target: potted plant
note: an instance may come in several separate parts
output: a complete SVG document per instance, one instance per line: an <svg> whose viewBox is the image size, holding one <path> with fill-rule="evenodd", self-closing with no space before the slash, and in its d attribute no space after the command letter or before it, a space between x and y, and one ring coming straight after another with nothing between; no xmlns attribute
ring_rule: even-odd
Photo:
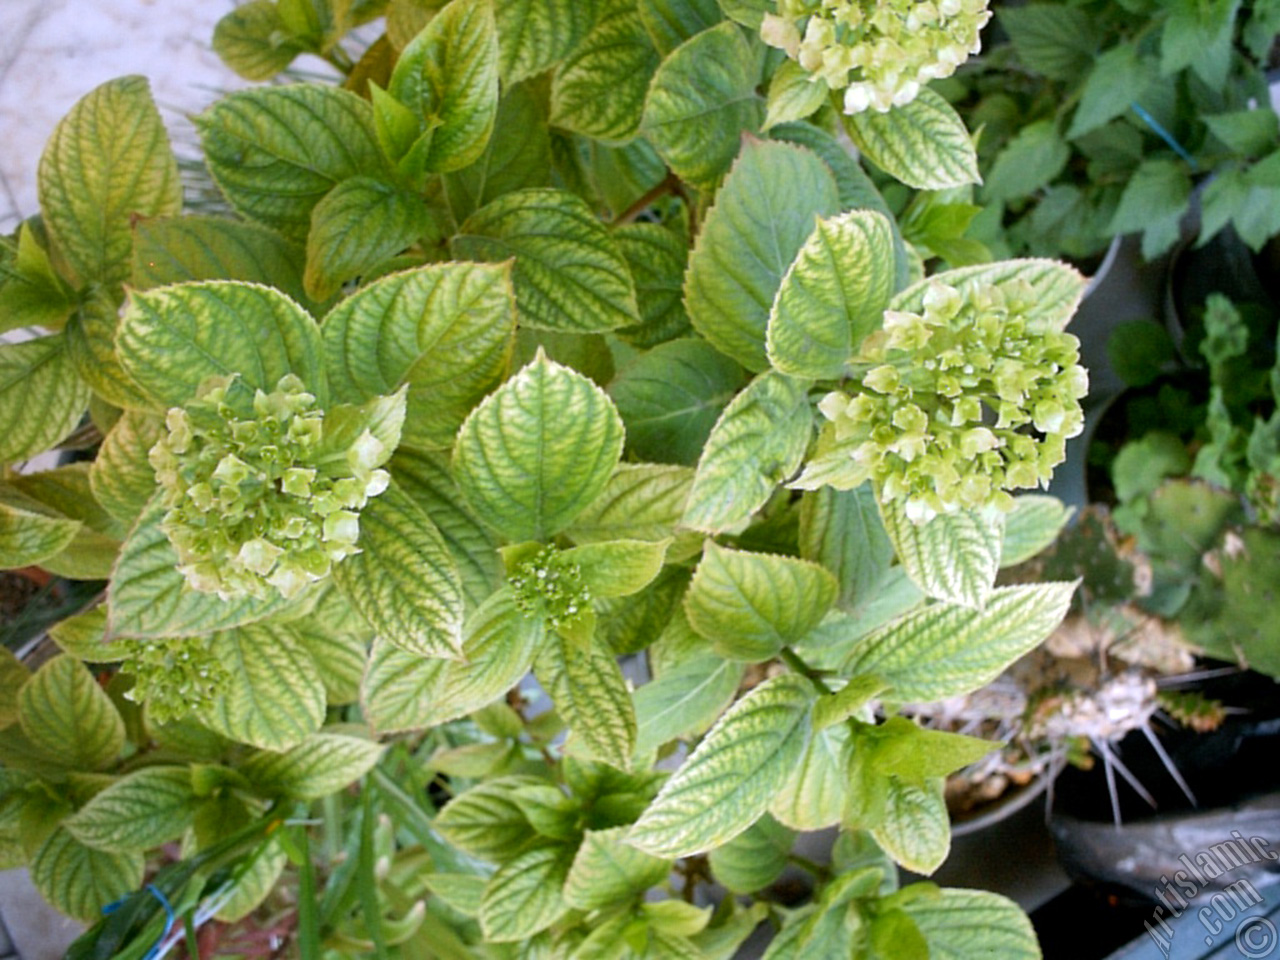
<svg viewBox="0 0 1280 960"><path fill-rule="evenodd" d="M1270 4L1035 2L1000 6L983 56L972 61L945 91L972 127L982 129L978 152L985 182L978 195L985 208L971 232L999 255L1066 256L1081 262L1100 257L1115 236L1140 233L1142 256L1151 261L1175 245L1196 184L1205 183L1199 239L1204 243L1230 223L1255 251L1280 229L1274 218L1279 129L1265 78L1278 25Z"/></svg>
<svg viewBox="0 0 1280 960"><path fill-rule="evenodd" d="M255 0L224 20L215 44L244 73L266 78L304 50L322 53L346 79L267 86L226 95L197 119L205 164L229 215L184 215L177 166L143 78L121 78L90 92L58 126L40 162L41 212L4 243L0 323L43 327L41 338L0 348L0 460L12 465L57 444L88 415L103 437L92 461L5 479L0 495L4 559L109 581L96 606L52 628L60 654L33 672L10 655L0 678L0 847L61 910L94 924L71 957L134 957L185 940L190 955L291 941L302 956L728 956L766 918L774 958L816 948L856 956L1038 957L1028 919L998 895L897 883L894 862L931 873L950 847L942 778L993 749L990 741L923 729L897 709L976 690L1059 625L1076 585L1068 581L994 585L1000 563L1056 533L1058 521L1015 494L1044 484L1080 424L1086 377L1066 325L1084 287L1078 272L1053 260L1014 260L941 271L926 278L868 176L836 135L842 128L880 170L913 190L964 188L978 179L970 131L928 84L972 51L987 11L975 0L940 4L927 24L874 9L856 29L806 2L618 3ZM709 879L743 894L765 890L788 862L793 833L839 825L843 836L810 901L788 910L763 898L699 906ZM643 651L653 680L631 690L617 658ZM358 56L346 33L380 15L386 30ZM884 52L909 39L913 74L885 70Z"/></svg>

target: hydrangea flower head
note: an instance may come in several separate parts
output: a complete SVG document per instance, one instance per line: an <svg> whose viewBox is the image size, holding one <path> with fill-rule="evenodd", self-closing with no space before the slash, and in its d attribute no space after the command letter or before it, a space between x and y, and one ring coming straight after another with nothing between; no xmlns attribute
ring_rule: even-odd
<svg viewBox="0 0 1280 960"><path fill-rule="evenodd" d="M296 376L286 374L272 392L250 391L237 376L210 380L190 405L167 412L167 434L149 452L167 510L161 526L177 551L181 571L192 588L227 598L249 596L263 598L277 592L288 599L328 574L332 564L358 551L359 512L368 500L386 490L390 476L380 468L393 451L367 428L336 446L331 421Z"/></svg>
<svg viewBox="0 0 1280 960"><path fill-rule="evenodd" d="M1079 401L1087 391L1088 375L1078 363L1079 345L1075 337L1032 317L1033 290L1023 281L950 285L935 279L925 291L920 312L887 311L882 329L866 338L860 356L862 376L850 384L854 392L829 393L818 406L827 420L818 467L797 485L810 486L813 475L838 478L838 486L853 487L871 479L883 501L899 501L911 519L921 522L937 514L988 507L1011 508L1011 490L1047 485L1054 467L1064 459L1066 440L1082 432L1083 416Z"/></svg>
<svg viewBox="0 0 1280 960"><path fill-rule="evenodd" d="M211 651L208 638L186 637L142 640L117 640L129 649L122 665L122 671L133 676L135 684L125 695L127 699L147 705L150 719L154 722L164 724L198 712L210 706L222 693L229 676L226 665Z"/></svg>
<svg viewBox="0 0 1280 960"><path fill-rule="evenodd" d="M844 113L853 115L870 109L880 112L911 102L928 81L950 76L960 64L981 49L980 32L991 17L987 0L777 0L777 13L766 13L760 30L763 41L784 50L808 72L834 90L844 90Z"/></svg>
<svg viewBox="0 0 1280 960"><path fill-rule="evenodd" d="M568 560L556 547L548 545L539 550L527 560L519 564L508 580L513 588L516 606L528 617L538 617L554 628L576 621L590 609L591 596L588 586L584 583L579 566Z"/></svg>

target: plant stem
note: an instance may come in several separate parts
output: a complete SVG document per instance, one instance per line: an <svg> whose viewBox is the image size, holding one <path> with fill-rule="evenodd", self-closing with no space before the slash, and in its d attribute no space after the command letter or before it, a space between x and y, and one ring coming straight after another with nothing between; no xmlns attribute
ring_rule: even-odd
<svg viewBox="0 0 1280 960"><path fill-rule="evenodd" d="M311 852L309 836L305 825L293 828L296 832L296 842L301 855L298 909L298 943L300 956L305 960L320 959L321 951L317 910L317 896L315 870Z"/></svg>
<svg viewBox="0 0 1280 960"><path fill-rule="evenodd" d="M828 695L833 692L827 685L820 672L809 666L791 647L783 647L780 653L781 658L791 670L809 679L820 692Z"/></svg>
<svg viewBox="0 0 1280 960"><path fill-rule="evenodd" d="M828 881L831 876L831 869L815 861L798 854L790 853L787 858L789 863L802 869L811 874L821 881Z"/></svg>
<svg viewBox="0 0 1280 960"><path fill-rule="evenodd" d="M620 226L634 222L637 217L651 206L659 199L670 194L676 194L687 200L684 196L683 186L675 174L669 172L663 180L648 191L632 204L612 222L611 226Z"/></svg>
<svg viewBox="0 0 1280 960"><path fill-rule="evenodd" d="M381 922L382 910L378 896L373 847L375 812L373 800L374 791L365 787L361 814L361 839L356 883L367 929L374 948L372 953L380 960L389 960Z"/></svg>

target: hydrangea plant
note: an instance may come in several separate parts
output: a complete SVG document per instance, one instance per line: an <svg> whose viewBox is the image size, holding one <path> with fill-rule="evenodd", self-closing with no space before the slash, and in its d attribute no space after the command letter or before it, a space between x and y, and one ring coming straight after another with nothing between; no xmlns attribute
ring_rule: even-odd
<svg viewBox="0 0 1280 960"><path fill-rule="evenodd" d="M188 936L206 957L237 950L245 930L269 931L307 956L728 957L763 923L773 960L812 951L865 958L1040 956L1028 919L997 894L899 883L896 864L931 874L950 850L942 779L997 745L921 728L896 709L972 692L1049 634L1066 613L1074 583L997 584L997 573L1052 541L1065 513L1037 493L1078 423L1084 377L1065 327L1084 286L1075 270L1053 261L945 264L909 245L864 164L913 191L963 190L977 180L971 134L926 83L975 46L982 4L805 4L764 0L252 0L219 23L214 47L247 78L269 80L304 52L322 56L341 76L232 92L195 119L217 208L184 212L177 163L143 78L114 80L87 95L58 126L40 162L41 213L0 244L0 324L39 335L0 347L0 542L5 562L102 584L90 606L51 630L58 652L40 666L0 657L0 858L25 865L52 904L93 925L70 957L131 957ZM15 468L75 433L91 437L91 459L27 473ZM789 855L797 832L841 828L828 867ZM794 866L812 870L810 898L785 910L766 891ZM911 74L881 71L892 42L908 44ZM770 53L799 34L798 62Z"/></svg>

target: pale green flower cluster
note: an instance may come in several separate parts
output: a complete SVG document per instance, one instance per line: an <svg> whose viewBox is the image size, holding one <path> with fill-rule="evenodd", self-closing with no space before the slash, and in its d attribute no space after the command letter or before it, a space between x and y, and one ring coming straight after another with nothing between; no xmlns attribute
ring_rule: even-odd
<svg viewBox="0 0 1280 960"><path fill-rule="evenodd" d="M952 286L936 281L924 292L922 312L886 311L883 328L865 341L859 360L867 361L856 394L830 393L819 405L829 422L828 448L851 459L839 473L841 485L854 486L872 479L883 501L901 501L909 518L919 522L941 513L994 506L1009 510L1013 501L1008 491L1047 485L1054 467L1064 460L1066 440L1082 432L1083 416L1079 402L1088 390L1087 372L1078 364L1079 342L1074 336L1029 318L1034 306L1034 291L1025 281Z"/></svg>
<svg viewBox="0 0 1280 960"><path fill-rule="evenodd" d="M354 443L335 453L324 449L325 415L297 377L286 374L271 393L249 391L236 376L212 380L189 406L168 411L168 433L149 453L168 509L161 525L178 553L180 571L194 589L227 598L269 596L273 590L290 599L306 586L327 576L332 564L357 551L360 508L388 487L389 475L379 467L392 452L366 428Z"/></svg>
<svg viewBox="0 0 1280 960"><path fill-rule="evenodd" d="M211 650L208 638L185 637L142 640L117 640L129 650L122 664L122 671L134 677L134 686L124 695L131 701L147 704L149 720L161 724L172 722L211 706L222 693L229 677L228 669Z"/></svg>
<svg viewBox="0 0 1280 960"><path fill-rule="evenodd" d="M987 0L777 0L777 13L765 14L760 35L769 45L785 50L790 57L833 90L844 90L844 113L852 115L871 109L882 113L912 101L930 80L947 77L981 47L980 32L991 17Z"/></svg>
<svg viewBox="0 0 1280 960"><path fill-rule="evenodd" d="M590 609L591 595L588 586L584 583L579 566L567 560L555 546L545 546L529 559L519 564L509 580L514 592L515 605L528 617L542 618L550 627L555 628L576 621Z"/></svg>

